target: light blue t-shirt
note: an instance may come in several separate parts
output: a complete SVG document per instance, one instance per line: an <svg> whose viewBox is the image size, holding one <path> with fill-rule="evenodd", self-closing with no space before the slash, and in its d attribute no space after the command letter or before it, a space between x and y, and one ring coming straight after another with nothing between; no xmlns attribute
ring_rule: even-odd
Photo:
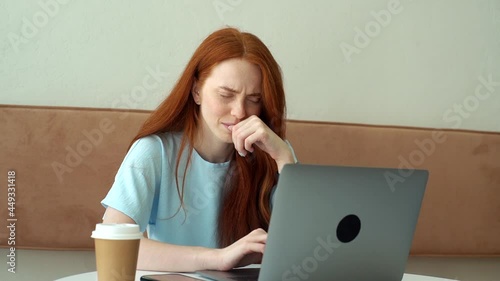
<svg viewBox="0 0 500 281"><path fill-rule="evenodd" d="M182 137L182 133L164 133L157 135L152 135L142 138L134 143L120 166L111 189L102 202L104 207L109 206L122 212L133 219L140 227L141 231L147 230L150 239L173 244L217 248L216 230L220 201L224 181L230 162L220 163L211 163L206 161L193 149L190 162L185 180L184 203L186 211L179 209L180 201L174 176L176 163ZM181 187L189 151L189 147L185 147L179 166L178 180Z"/></svg>
<svg viewBox="0 0 500 281"><path fill-rule="evenodd" d="M212 163L205 160L193 149L184 185L184 209L179 209L180 201L174 176L176 163L182 138L182 133L164 133L156 135L150 135L140 139L133 144L124 159L116 175L115 180L108 194L101 202L104 207L111 207L125 214L134 220L140 227L141 231L147 230L150 239L177 245L198 246L213 248L217 248L217 230L219 209L225 177L230 163ZM178 179L179 187L182 187L183 178L190 147L185 147L179 165ZM292 150L295 161L297 161L291 145L286 141ZM271 195L271 205L273 200L275 187Z"/></svg>

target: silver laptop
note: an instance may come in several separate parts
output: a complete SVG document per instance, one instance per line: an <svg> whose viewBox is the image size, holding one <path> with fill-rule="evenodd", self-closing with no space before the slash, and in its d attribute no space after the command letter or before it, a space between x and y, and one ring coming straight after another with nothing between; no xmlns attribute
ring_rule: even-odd
<svg viewBox="0 0 500 281"><path fill-rule="evenodd" d="M404 273L429 173L424 170L401 171L396 169L293 164L285 166L281 173L276 191L266 246L260 270L256 269L237 269L226 272L214 271L198 271L201 276L215 280L298 281L302 280L315 281L335 280L346 281L400 281Z"/></svg>

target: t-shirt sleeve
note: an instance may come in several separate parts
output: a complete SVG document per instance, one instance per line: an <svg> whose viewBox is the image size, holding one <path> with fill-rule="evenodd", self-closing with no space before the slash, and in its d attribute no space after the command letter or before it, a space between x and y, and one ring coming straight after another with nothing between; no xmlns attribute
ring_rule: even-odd
<svg viewBox="0 0 500 281"><path fill-rule="evenodd" d="M150 218L155 195L156 186L160 184L162 160L162 152L163 146L161 140L155 136L147 136L136 141L132 146L126 155L117 173L113 184L107 195L101 202L104 207L111 207L123 213L133 219L139 225L142 232L146 229Z"/></svg>
<svg viewBox="0 0 500 281"><path fill-rule="evenodd" d="M288 140L284 140L285 142L289 147L291 149L292 155L294 159L294 163L298 163L298 159L297 158L294 150L292 146Z"/></svg>

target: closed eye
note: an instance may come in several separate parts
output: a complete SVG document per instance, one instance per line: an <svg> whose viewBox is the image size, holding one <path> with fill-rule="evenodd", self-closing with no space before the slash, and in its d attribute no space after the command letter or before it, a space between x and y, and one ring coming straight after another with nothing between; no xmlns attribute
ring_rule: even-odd
<svg viewBox="0 0 500 281"><path fill-rule="evenodd" d="M234 96L234 94L222 93L220 93L220 95L221 97L226 99L233 98Z"/></svg>
<svg viewBox="0 0 500 281"><path fill-rule="evenodd" d="M260 103L261 99L261 97L256 95L250 95L252 96L248 96L247 99L252 102L255 103Z"/></svg>

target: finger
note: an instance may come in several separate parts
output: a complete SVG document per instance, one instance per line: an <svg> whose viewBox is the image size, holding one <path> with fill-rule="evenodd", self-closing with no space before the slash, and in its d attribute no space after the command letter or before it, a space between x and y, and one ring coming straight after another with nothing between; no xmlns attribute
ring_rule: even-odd
<svg viewBox="0 0 500 281"><path fill-rule="evenodd" d="M262 253L263 255L265 248L265 244L261 243L246 243L244 247L244 254L247 255L253 253Z"/></svg>
<svg viewBox="0 0 500 281"><path fill-rule="evenodd" d="M240 152L244 150L242 148L243 146L239 140L236 130L235 126L229 126L228 129L232 131L231 132L232 141L236 151L238 152L240 156L246 156Z"/></svg>
<svg viewBox="0 0 500 281"><path fill-rule="evenodd" d="M240 128L256 122L262 122L261 119L254 115L252 115L246 119L242 120L236 124L234 126L236 130L240 129Z"/></svg>
<svg viewBox="0 0 500 281"><path fill-rule="evenodd" d="M250 235L266 235L268 234L265 230L261 228L256 228L258 229L255 229L248 234Z"/></svg>
<svg viewBox="0 0 500 281"><path fill-rule="evenodd" d="M259 123L255 123L249 127L245 133L248 135L245 139L245 149L248 151L253 152L255 147L253 146L256 145L263 150L267 150L264 148L269 146L268 144L270 137L274 134L264 123L260 122Z"/></svg>
<svg viewBox="0 0 500 281"><path fill-rule="evenodd" d="M240 134L247 131L252 128L254 128L253 131L260 126L266 126L264 122L262 120L255 116L250 116L250 117L246 119L241 121L235 125L233 129L236 133Z"/></svg>
<svg viewBox="0 0 500 281"><path fill-rule="evenodd" d="M257 228L253 230L249 233L262 233L267 234L267 232L262 228Z"/></svg>
<svg viewBox="0 0 500 281"><path fill-rule="evenodd" d="M264 150L266 149L262 146L263 132L259 129L257 130L247 137L245 138L244 143L244 147L246 151L253 152L254 150L254 145L256 145L260 148Z"/></svg>
<svg viewBox="0 0 500 281"><path fill-rule="evenodd" d="M247 238L249 242L265 243L268 235L267 232L260 228L255 230L254 230L251 232L246 236L243 238Z"/></svg>
<svg viewBox="0 0 500 281"><path fill-rule="evenodd" d="M246 156L246 152L244 148L244 140L242 140L240 136L238 136L233 130L232 136L233 144L236 150L240 156L244 157Z"/></svg>
<svg viewBox="0 0 500 281"><path fill-rule="evenodd" d="M261 264L262 262L263 254L261 253L253 253L246 256L242 259L240 261L238 265L239 266L243 266L251 264Z"/></svg>
<svg viewBox="0 0 500 281"><path fill-rule="evenodd" d="M266 234L254 234L254 235L246 237L245 242L252 243L258 243L265 244L267 240L268 235Z"/></svg>
<svg viewBox="0 0 500 281"><path fill-rule="evenodd" d="M248 123L243 126L237 127L233 127L232 134L233 142L235 146L235 148L238 152L240 155L244 156L249 152L253 152L252 142L247 144L247 143L246 139L253 134L254 134L258 127L256 126L259 124L252 124Z"/></svg>

